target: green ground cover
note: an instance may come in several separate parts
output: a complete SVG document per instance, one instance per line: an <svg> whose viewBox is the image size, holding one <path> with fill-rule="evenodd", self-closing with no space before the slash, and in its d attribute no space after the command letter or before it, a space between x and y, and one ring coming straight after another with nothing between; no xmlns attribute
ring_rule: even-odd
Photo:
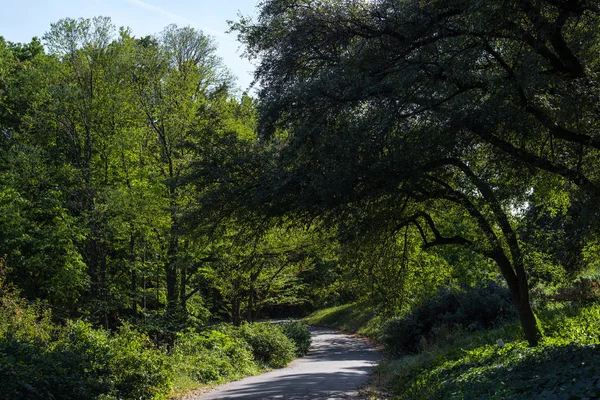
<svg viewBox="0 0 600 400"><path fill-rule="evenodd" d="M378 368L375 381L377 388L373 398L386 392L396 399L512 399L525 398L548 399L590 399L600 397L600 362L600 304L596 302L581 303L567 302L538 305L537 316L545 336L538 347L527 347L517 320L507 320L490 329L469 330L462 326L447 326L433 330L437 334L422 340L416 352L388 352L388 358ZM368 306L361 304L350 304L316 312L306 319L310 322L359 332L385 342L386 324L374 317Z"/></svg>

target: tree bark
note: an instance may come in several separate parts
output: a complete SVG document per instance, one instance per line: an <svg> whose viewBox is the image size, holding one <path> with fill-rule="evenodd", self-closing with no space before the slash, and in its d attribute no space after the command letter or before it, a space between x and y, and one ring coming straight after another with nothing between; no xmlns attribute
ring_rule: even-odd
<svg viewBox="0 0 600 400"><path fill-rule="evenodd" d="M525 337L531 347L539 344L540 332L537 326L537 322L530 303L528 283L523 263L523 256L515 233L511 226L507 216L489 185L478 177L467 165L457 160L449 160L449 164L456 166L466 175L482 194L485 201L490 207L494 217L502 232L510 251L510 258L506 253L502 244L488 220L464 193L455 190L445 182L432 178L432 181L441 186L446 194L439 197L462 205L475 220L484 233L490 246L492 250L479 252L495 261L499 267L509 289L524 332ZM437 243L442 244L449 241L442 240L438 231L433 227ZM472 247L466 240L465 245ZM433 221L429 219L428 223L432 225ZM455 244L461 244L455 240Z"/></svg>
<svg viewBox="0 0 600 400"><path fill-rule="evenodd" d="M136 319L138 318L138 312L137 289L137 273L135 263L135 236L132 232L130 239L130 249L129 260L131 268L131 310L133 318Z"/></svg>
<svg viewBox="0 0 600 400"><path fill-rule="evenodd" d="M172 227L169 242L169 247L167 253L167 261L165 266L167 293L167 308L166 310L167 316L174 316L176 312L178 300L177 279L177 243L178 239Z"/></svg>

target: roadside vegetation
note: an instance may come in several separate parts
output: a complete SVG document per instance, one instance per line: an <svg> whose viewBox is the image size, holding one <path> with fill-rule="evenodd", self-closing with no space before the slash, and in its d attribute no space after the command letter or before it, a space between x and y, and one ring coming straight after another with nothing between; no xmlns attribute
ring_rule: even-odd
<svg viewBox="0 0 600 400"><path fill-rule="evenodd" d="M171 346L155 344L146 333L141 333L129 324L124 324L114 332L92 326L89 322L68 320L61 324L53 323L51 312L42 304L31 304L12 293L5 292L0 302L0 385L3 389L3 399L40 399L44 398L71 399L165 399L203 386L227 382L274 368L285 367L292 359L306 355L310 342L310 333L306 324L297 321L277 324L267 322L244 324L238 327L224 324L197 332L191 329L179 332Z"/></svg>
<svg viewBox="0 0 600 400"><path fill-rule="evenodd" d="M535 398L544 399L595 398L600 396L600 379L598 375L600 347L600 279L579 279L584 285L577 284L558 291L561 295L542 296L536 306L536 314L544 335L540 345L530 348L524 338L513 310L505 305L510 304L507 290L490 281L483 286L443 288L420 305L392 318L373 318L372 308L361 304L351 304L320 310L307 317L308 322L352 331L378 340L385 349L386 359L378 368L369 392L373 398L380 396L402 399L491 399Z"/></svg>

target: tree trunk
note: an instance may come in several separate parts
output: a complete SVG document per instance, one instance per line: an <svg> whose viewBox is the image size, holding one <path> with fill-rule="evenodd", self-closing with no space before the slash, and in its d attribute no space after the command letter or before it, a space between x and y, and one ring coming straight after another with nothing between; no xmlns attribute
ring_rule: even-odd
<svg viewBox="0 0 600 400"><path fill-rule="evenodd" d="M137 288L137 274L135 262L135 236L133 233L130 238L130 249L129 260L131 268L131 310L133 318L137 320L138 314Z"/></svg>
<svg viewBox="0 0 600 400"><path fill-rule="evenodd" d="M176 199L176 189L171 185L168 186L171 224L169 235L169 245L167 253L166 275L167 293L167 305L166 314L171 317L175 316L178 305L178 299L179 291L177 290L178 264L179 237L176 211L177 207L175 199ZM173 178L173 172L171 159L169 157L169 177Z"/></svg>
<svg viewBox="0 0 600 400"><path fill-rule="evenodd" d="M528 342L530 346L537 346L541 335L537 325L537 322L528 298L524 299L523 298L515 299L513 295L513 300L515 303L517 311L524 333L525 337Z"/></svg>
<svg viewBox="0 0 600 400"><path fill-rule="evenodd" d="M187 261L181 263L179 272L180 276L179 297L180 307L182 311L187 314L187 301L189 297L187 292L188 276L188 265ZM189 241L185 239L184 246L182 251L185 255L189 248Z"/></svg>
<svg viewBox="0 0 600 400"><path fill-rule="evenodd" d="M254 305L254 287L251 285L249 289L248 302L247 312L247 316L246 318L248 322L254 322L254 315L253 311Z"/></svg>
<svg viewBox="0 0 600 400"><path fill-rule="evenodd" d="M241 303L240 299L238 295L234 295L232 299L231 306L231 312L232 324L235 326L240 326L241 322Z"/></svg>
<svg viewBox="0 0 600 400"><path fill-rule="evenodd" d="M132 315L134 319L137 319L138 315L138 304L136 296L137 288L137 275L136 271L135 266L132 266L131 273L131 289L132 293L131 298L132 303L131 305L132 307L131 312L132 310Z"/></svg>
<svg viewBox="0 0 600 400"><path fill-rule="evenodd" d="M178 303L177 276L177 235L173 232L175 228L172 228L169 242L169 246L167 254L167 261L165 267L167 295L167 305L166 314L171 317L175 315Z"/></svg>
<svg viewBox="0 0 600 400"><path fill-rule="evenodd" d="M464 198L464 204L471 215L475 217L494 249L491 253L492 258L497 262L507 283L526 338L530 346L536 346L541 335L530 303L528 285L521 248L515 231L512 227L506 213L502 207L490 185L479 177L465 164L461 162L454 162L481 192L486 202L490 207L508 245L511 259L506 255L499 240L488 222L474 205Z"/></svg>
<svg viewBox="0 0 600 400"><path fill-rule="evenodd" d="M260 270L251 273L250 280L248 298L247 321L250 322L254 322L256 317L254 311L255 303L254 303L256 291L255 290L255 284L260 274Z"/></svg>
<svg viewBox="0 0 600 400"><path fill-rule="evenodd" d="M180 269L180 275L179 296L179 300L180 308L183 312L187 312L187 275L187 267L183 264Z"/></svg>
<svg viewBox="0 0 600 400"><path fill-rule="evenodd" d="M537 322L533 311L531 307L529 296L529 288L525 276L520 274L516 274L514 270L523 270L522 266L515 267L501 250L498 250L490 256L499 266L502 273L507 283L509 289L526 339L530 346L537 346L541 335L537 326Z"/></svg>
<svg viewBox="0 0 600 400"><path fill-rule="evenodd" d="M90 278L90 297L92 301L98 299L99 280L98 273L97 243L92 237L87 244L87 256L86 262L88 270L88 274ZM92 231L92 235L95 233Z"/></svg>

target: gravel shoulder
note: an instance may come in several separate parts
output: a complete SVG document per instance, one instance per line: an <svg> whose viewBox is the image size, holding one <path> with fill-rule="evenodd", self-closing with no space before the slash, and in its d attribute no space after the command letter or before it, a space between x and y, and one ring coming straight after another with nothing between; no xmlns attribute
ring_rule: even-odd
<svg viewBox="0 0 600 400"><path fill-rule="evenodd" d="M366 384L370 374L381 357L381 353L374 347L361 339L326 328L316 327L312 329L312 345L308 355L294 361L287 367L244 379L217 387L214 391L195 399L199 400L234 399L258 400L265 399L315 400L355 398L360 387Z"/></svg>

